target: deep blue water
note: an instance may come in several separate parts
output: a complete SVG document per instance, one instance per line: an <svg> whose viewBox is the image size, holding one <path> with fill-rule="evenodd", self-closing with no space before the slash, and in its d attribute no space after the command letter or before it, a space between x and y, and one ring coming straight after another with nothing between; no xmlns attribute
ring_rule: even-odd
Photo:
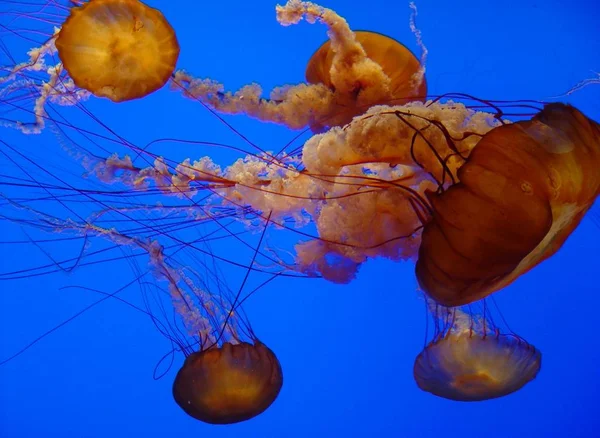
<svg viewBox="0 0 600 438"><path fill-rule="evenodd" d="M271 408L254 420L230 426L207 426L185 415L171 399L171 383L183 357L176 354L174 365L161 380L152 379L155 366L171 347L146 316L117 300L108 300L75 318L0 369L0 437L5 437L212 436L216 437L399 436L405 437L485 435L491 437L600 437L600 422L597 406L600 395L600 342L596 333L600 292L597 275L600 228L589 215L556 255L495 296L511 328L543 352L543 365L539 376L522 390L504 398L478 403L457 403L419 391L412 377L413 359L423 347L425 320L423 305L416 292L413 264L374 260L362 266L357 279L347 285L334 285L318 279L278 278L262 288L245 305L256 335L279 355L286 379L281 393ZM593 0L487 2L459 0L451 2L418 2L418 24L429 52L427 74L429 93L462 92L488 99L546 99L566 92L573 85L600 72L600 8ZM148 3L162 10L177 32L182 51L177 65L196 75L217 79L230 90L257 81L266 91L275 86L303 81L306 60L325 39L325 27L305 23L285 28L276 23L273 3L268 1L190 2L158 0ZM97 293L63 286L83 286L111 293L131 281L148 260L125 258L48 275L0 282L0 361L100 298ZM138 145L166 137L222 142L248 149L246 143L199 105L166 88L144 99L116 105L104 100L90 100L86 106L109 128ZM378 31L396 39L419 52L408 24L410 10L405 2L378 0L359 3L331 0L323 3L345 17L353 28ZM32 161L70 181L79 181L82 187L101 187L83 176L79 162L63 153L53 133L29 137L7 128L0 128L0 138L33 160L19 160L34 175L45 175ZM77 257L84 242L4 245L1 250L0 271L5 272L47 264L54 260ZM295 132L239 116L226 118L231 125L265 150L279 150L296 136ZM238 154L206 146L156 146L153 152L178 160L209 155L225 166ZM566 98L592 119L600 120L600 85L592 85ZM1 241L40 240L45 234L0 219ZM2 29L0 45L20 62L30 44ZM222 276L234 291L238 288L245 271L222 264ZM272 246L288 246L294 235L274 231L266 240ZM0 176L15 172L15 165L3 153L0 159ZM140 286L126 290L121 298L140 304ZM39 208L65 215L63 208L40 200ZM228 240L232 257L240 250L240 242ZM89 240L86 249L103 248L102 243ZM73 113L73 123L91 123ZM11 207L3 204L1 213L5 216ZM0 17L2 25L10 27L10 20ZM11 61L2 51L2 65ZM10 196L13 187L0 188ZM247 238L256 244L257 234Z"/></svg>

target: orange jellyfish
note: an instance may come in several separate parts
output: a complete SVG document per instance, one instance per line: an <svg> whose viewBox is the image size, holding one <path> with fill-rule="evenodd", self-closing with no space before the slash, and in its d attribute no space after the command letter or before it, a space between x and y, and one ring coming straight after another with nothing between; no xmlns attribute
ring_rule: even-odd
<svg viewBox="0 0 600 438"><path fill-rule="evenodd" d="M245 342L235 344L225 343L220 347L213 347L188 355L173 384L173 396L180 407L189 415L204 422L214 424L229 424L244 421L254 417L266 410L277 397L284 381L280 364L274 353L258 340L252 344Z"/></svg>
<svg viewBox="0 0 600 438"><path fill-rule="evenodd" d="M174 31L161 12L137 0L95 0L83 3L80 7L74 7L61 29L55 42L58 53L64 67L76 85L100 97L106 97L116 102L120 102L143 97L159 89L167 82L174 70L179 53L179 45Z"/></svg>
<svg viewBox="0 0 600 438"><path fill-rule="evenodd" d="M45 231L44 220L51 220L55 230L80 236L84 239L106 240L112 243L108 248L136 252L136 256L148 254L150 267L136 272L136 279L128 284L152 282L160 293L144 299L146 307L143 311L151 316L152 321L186 358L174 381L172 394L178 405L190 416L210 424L228 424L248 420L264 412L277 398L283 383L282 367L273 351L257 338L241 306L241 290L235 295L226 284L217 264L219 260L250 270L242 261L228 260L214 253L209 243L214 238L221 240L235 234L219 224L219 220L235 218L235 213L223 210L207 211L205 221L196 217L193 226L195 230L205 230L203 236L191 241L177 235L171 224L163 228L155 222L147 229L128 206L122 210L118 207L99 212L86 219L72 210L73 217L63 218L41 210L34 211L26 207L27 201L19 200L16 195L14 200L6 200L17 211L26 211L27 221L34 228ZM9 272L0 272L0 280L23 278L29 275L44 275L56 272L54 264ZM168 233L169 248L166 252L160 242L147 238L146 231L156 238L164 237ZM126 232L113 221L113 215L126 218ZM7 220L19 224L24 220L17 213L5 215ZM87 201L96 206L103 204L87 190ZM102 253L103 249L80 255L79 260ZM146 221L152 210L145 207L141 210ZM73 186L69 186L74 197L83 193ZM17 152L7 142L0 141L7 150ZM127 161L112 160L113 166L125 165ZM164 317L168 308L174 309L174 316ZM116 224L107 229L95 223ZM133 231L129 227L133 223L143 227ZM4 361L9 361L26 350L22 350ZM161 209L157 217L164 217L166 210ZM184 231L188 227L181 222L177 225ZM194 272L194 266L199 266L203 273ZM123 172L127 172L127 167L121 167ZM253 259L260 253L257 249ZM115 296L116 292L106 295Z"/></svg>
<svg viewBox="0 0 600 438"><path fill-rule="evenodd" d="M177 71L174 76L173 86L183 91L185 96L190 97L220 112L228 114L243 114L266 121L282 124L293 129L301 129L310 126L313 131L320 132L329 127L346 125L354 116L363 114L374 105L386 104L397 105L413 101L424 101L427 89L424 77L425 70L420 61L402 44L384 35L367 31L353 32L344 18L332 10L309 2L289 1L284 5L277 6L277 20L284 26L295 24L304 19L311 23L320 22L328 28L329 41L322 45L309 60L306 71L307 82L275 88L271 92L269 98L262 98L262 88L256 84L247 85L235 92L224 91L225 86L211 79L195 78L185 71Z"/></svg>
<svg viewBox="0 0 600 438"><path fill-rule="evenodd" d="M309 275L320 274L333 281L346 282L353 278L357 269L367 258L383 256L396 260L413 258L420 252L416 273L422 288L443 305L458 305L478 299L504 286L557 249L568 223L574 227L596 196L594 173L580 168L594 189L590 192L569 177L573 174L568 158L578 151L559 154L547 152L549 162L504 161L506 168L489 172L485 178L476 176L477 168L487 167L486 158L510 149L518 158L529 147L545 152L543 136L556 140L564 122L542 122L543 116L556 112L560 105L549 107L533 120L499 127L501 114L483 113L454 102L426 102L412 102L396 107L373 106L344 127L335 127L306 141L301 155L298 150L276 157L261 153L221 170L209 157L169 166L159 159L145 169L127 162L126 156L110 157L94 166L94 172L104 180L137 184L142 180L121 178L135 174L165 190L193 196L195 186L206 184L219 192L206 201L216 208L226 205L249 206L258 213L271 212L273 224L282 225L286 217L294 217L301 226L308 213L317 226L318 237L298 243L295 269ZM186 93L225 112L242 113L294 127L308 126L325 119L335 102L335 92L325 85L303 84L281 90L272 100L260 99L258 89L251 86L234 95L221 92L221 85L209 80L196 80L179 71L174 76L173 86L182 86ZM343 59L357 53L357 63L347 65L347 82L360 77L361 65L370 67L374 84L387 76L380 65L370 59L345 21L334 12L307 2L291 1L277 10L281 24L293 24L304 18L325 23L331 32L331 49ZM73 89L41 85L35 105L37 121L30 131L40 131L46 118L38 113L45 100L73 103ZM578 139L577 133L565 134L564 147L596 138L590 121L578 128L584 135ZM529 176L543 173L547 169L546 189L534 188ZM529 195L546 205L546 213L530 210L540 203L527 203ZM522 137L529 146L519 147L504 137ZM333 82L337 67L334 55L330 71ZM495 147L496 141L512 143L509 147ZM507 198L511 186L520 197ZM517 185L513 173L526 175ZM16 119L14 125L21 129L28 126ZM573 190L582 192L572 200ZM482 138L473 156L468 156ZM485 196L495 201L486 205ZM488 194L476 197L477 190Z"/></svg>
<svg viewBox="0 0 600 438"><path fill-rule="evenodd" d="M367 31L355 31L354 37L369 59L377 64L389 79L386 92L373 91L377 84L372 83L373 79L370 72L359 65L353 67L355 71L350 73L339 68L341 57L332 47L331 41L326 42L311 56L306 69L306 78L308 83L325 85L335 93L335 109L330 117L322 122L325 126L339 126L348 124L354 116L364 113L371 106L380 104L401 105L411 101L424 101L427 94L427 86L424 77L419 76L422 67L419 61L411 51L398 41L379 33ZM318 126L315 121L312 127L314 131L320 131L324 126ZM351 58L354 54L350 50L346 57ZM333 69L334 61L337 65Z"/></svg>
<svg viewBox="0 0 600 438"><path fill-rule="evenodd" d="M446 306L464 305L485 297L509 284L544 260L556 253L581 220L600 193L600 126L573 107L565 104L555 103L548 105L530 120L503 125L492 130L481 139L457 174L460 181L441 193L428 193L434 216L424 229L416 269L417 278L422 289L437 302Z"/></svg>
<svg viewBox="0 0 600 438"><path fill-rule="evenodd" d="M274 352L257 339L241 307L240 290L235 296L217 276L212 281L207 278L194 282L197 274L189 275L190 268L176 268L166 256L161 245L155 242L149 244L137 239L131 239L132 243L148 252L155 277L167 282L172 305L194 342L178 343L186 358L174 381L173 396L178 405L189 415L204 422L214 424L228 424L249 420L266 410L277 398L283 383L283 376L281 366ZM98 229L100 235L117 241L121 244L128 244L128 237L113 230ZM200 346L199 351L191 352L194 344ZM209 281L218 283L209 289Z"/></svg>
<svg viewBox="0 0 600 438"><path fill-rule="evenodd" d="M503 334L483 317L471 317L459 309L447 309L445 317L445 326L424 349L417 357L414 364L413 373L416 382L420 389L446 399L461 401L481 401L500 397L516 392L536 377L541 367L541 352L515 334ZM441 306L435 306L439 312Z"/></svg>
<svg viewBox="0 0 600 438"><path fill-rule="evenodd" d="M74 221L63 221L56 218L55 224L64 231L79 231L90 237L96 237L111 241L121 247L130 247L148 254L152 274L159 282L166 283L168 287L161 287L161 296L154 298L158 304L158 312L147 311L161 332L185 354L186 358L173 383L173 396L178 405L189 415L204 422L214 424L229 424L248 420L264 412L277 398L283 383L283 375L281 365L272 350L257 339L241 306L246 297L240 298L241 290L234 294L217 274L202 277L191 269L192 263L178 261L164 252L163 246L157 241L150 241L125 234L114 228L107 229L88 223L78 223ZM164 294L178 317L164 322L160 317L165 311ZM195 263L208 267L197 253L194 257ZM213 254L207 251L208 260L214 263Z"/></svg>
<svg viewBox="0 0 600 438"><path fill-rule="evenodd" d="M173 386L173 396L178 405L189 415L203 422L214 424L229 424L248 420L265 411L277 398L283 383L282 368L274 352L257 339L241 306L240 290L235 296L218 277L195 280L198 276L191 273L190 268L176 268L165 254L162 246L156 242L147 243L136 238L130 239L114 230L106 230L97 228L99 235L117 241L122 245L130 243L147 251L155 277L168 283L168 292L171 298L171 303L188 333L194 341L185 343L177 342L186 356L185 362L177 374ZM193 345L200 345L199 351L192 352ZM213 288L209 288L210 282L217 282Z"/></svg>

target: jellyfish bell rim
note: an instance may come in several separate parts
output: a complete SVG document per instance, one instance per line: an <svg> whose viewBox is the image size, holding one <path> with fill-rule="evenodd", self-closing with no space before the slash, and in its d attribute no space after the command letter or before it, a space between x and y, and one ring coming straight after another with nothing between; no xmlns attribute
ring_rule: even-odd
<svg viewBox="0 0 600 438"><path fill-rule="evenodd" d="M497 399L518 392L537 377L541 371L542 359L542 353L536 347L517 335L502 333L492 333L485 335L470 330L466 330L459 333L447 333L434 339L416 356L413 366L413 375L416 385L423 391L444 399L463 402L473 402ZM482 345L493 352L495 347L500 346L495 353L500 353L504 350L510 349L513 371L517 370L516 365L523 365L518 373L513 373L513 379L510 384L498 385L489 384L488 392L481 392L481 387L470 393L453 385L454 380L458 377L467 377L475 375L482 375L488 378L487 381L502 382L495 379L489 374L497 374L503 370L490 373L490 369L480 369L478 374L466 368L464 373L459 376L454 376L446 369L442 368L444 364L440 364L440 358L436 354L443 353L442 349L450 350L451 343L467 342L468 338L478 343L495 342L495 346L488 348L492 344ZM450 366L465 366L465 355L450 357ZM523 364L515 360L515 352L519 352L528 362ZM475 352L473 358L481 360L481 356ZM422 376L419 372L428 373L428 376ZM474 353L472 349L466 353Z"/></svg>

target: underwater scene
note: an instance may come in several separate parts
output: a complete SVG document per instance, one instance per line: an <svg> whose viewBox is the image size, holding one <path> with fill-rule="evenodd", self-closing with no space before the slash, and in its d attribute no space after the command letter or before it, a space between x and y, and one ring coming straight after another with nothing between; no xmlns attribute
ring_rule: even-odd
<svg viewBox="0 0 600 438"><path fill-rule="evenodd" d="M600 344L596 332L600 287L597 280L600 221L600 8L593 0L480 2L472 0L398 2L278 1L0 0L0 437L144 437L165 436L258 437L410 437L484 435L490 437L600 437Z"/></svg>

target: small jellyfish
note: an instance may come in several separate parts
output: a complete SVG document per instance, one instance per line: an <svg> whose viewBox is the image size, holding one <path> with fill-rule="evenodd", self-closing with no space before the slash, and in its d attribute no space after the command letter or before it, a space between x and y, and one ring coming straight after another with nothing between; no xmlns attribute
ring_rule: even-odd
<svg viewBox="0 0 600 438"><path fill-rule="evenodd" d="M61 29L55 42L58 53L65 69L78 87L85 89L100 97L106 97L116 102L125 101L143 97L159 89L167 82L174 70L179 54L179 45L174 31L161 12L137 0L95 0L84 3L79 7L74 7Z"/></svg>
<svg viewBox="0 0 600 438"><path fill-rule="evenodd" d="M479 300L504 287L558 251L600 194L600 125L570 105L555 103L547 105L531 119L497 127L483 136L457 174L460 181L441 193L428 192L433 212L432 220L425 225L415 273L422 289L440 304L447 306L460 306Z"/></svg>
<svg viewBox="0 0 600 438"><path fill-rule="evenodd" d="M105 239L119 245L148 253L150 270L158 283L167 284L160 287L161 295L155 298L156 308L150 304L146 311L160 330L185 356L185 360L174 380L172 392L175 401L187 414L201 421L212 424L229 424L248 420L264 412L276 399L283 384L283 372L279 361L271 349L258 340L241 305L245 298L240 297L241 290L234 294L220 276L212 272L202 277L191 268L192 263L182 263L165 253L163 246L158 241L150 241L125 234L114 229L105 229L88 223L80 224L73 221L57 221L55 226L62 226L63 230L84 231L87 236ZM165 321L161 316L165 311L165 295L175 312L176 318ZM199 255L193 258L194 262L207 267ZM207 257L214 263L213 254L208 251Z"/></svg>
<svg viewBox="0 0 600 438"><path fill-rule="evenodd" d="M517 391L535 378L541 367L541 352L515 334L502 334L482 317L473 319L458 308L448 310L446 317L449 324L446 329L436 335L433 339L417 357L414 364L413 372L416 383L422 390L447 399L459 401L481 401L501 397Z"/></svg>
<svg viewBox="0 0 600 438"><path fill-rule="evenodd" d="M283 376L280 364L274 353L257 339L253 344L245 342L234 344L226 342L220 347L213 347L193 353L187 357L183 366L178 372L173 385L173 396L180 407L189 415L204 422L214 424L229 424L244 421L254 417L266 410L278 396L283 383Z"/></svg>
<svg viewBox="0 0 600 438"><path fill-rule="evenodd" d="M101 230L102 235L123 244L133 244L147 251L156 278L167 282L172 305L188 334L187 339L181 339L179 330L170 334L169 339L176 341L186 358L174 381L172 392L175 401L187 414L201 421L212 424L229 424L248 420L264 412L277 398L283 383L283 375L281 366L274 352L257 339L241 307L240 290L235 296L217 275L210 282L216 283L213 287L209 286L209 277L203 278L192 272L190 267L176 269L158 242L147 243L138 239L130 239L114 230Z"/></svg>

